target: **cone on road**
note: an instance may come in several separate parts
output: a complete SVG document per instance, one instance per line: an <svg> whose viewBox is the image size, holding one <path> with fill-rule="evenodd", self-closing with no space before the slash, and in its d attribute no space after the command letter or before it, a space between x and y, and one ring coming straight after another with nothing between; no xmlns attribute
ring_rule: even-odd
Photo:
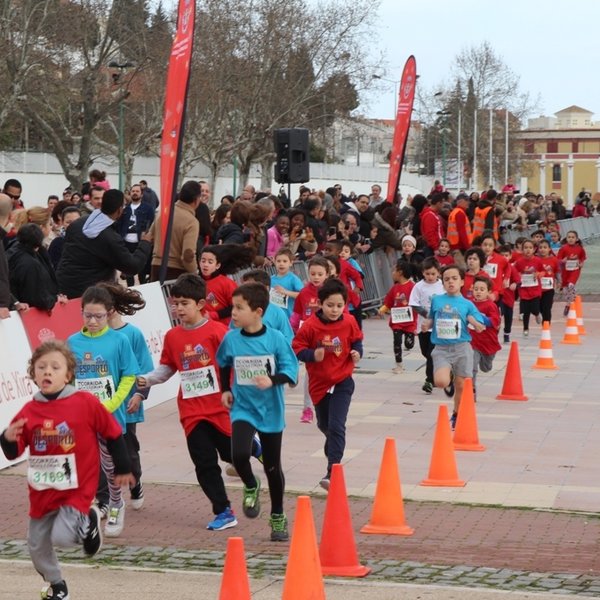
<svg viewBox="0 0 600 600"><path fill-rule="evenodd" d="M563 339L561 341L562 344L568 344L577 345L581 344L579 337L577 322L577 318L575 309L572 304L568 314L566 327Z"/></svg>
<svg viewBox="0 0 600 600"><path fill-rule="evenodd" d="M334 464L332 468L330 486L328 493L323 522L319 552L322 571L323 575L330 575L346 577L364 577L370 573L371 569L359 563L346 488L343 468L341 464Z"/></svg>
<svg viewBox="0 0 600 600"><path fill-rule="evenodd" d="M438 418L428 476L429 477L418 484L424 486L459 487L465 486L465 481L459 479L457 469L453 446L452 447L451 433L446 404L439 405Z"/></svg>
<svg viewBox="0 0 600 600"><path fill-rule="evenodd" d="M290 546L282 596L282 600L325 600L325 594L314 522L310 497L300 495L297 499L297 506Z"/></svg>
<svg viewBox="0 0 600 600"><path fill-rule="evenodd" d="M473 382L471 378L465 378L464 385L461 397L453 440L454 450L471 451L485 451L485 446L479 443L478 430L473 388Z"/></svg>
<svg viewBox="0 0 600 600"><path fill-rule="evenodd" d="M531 368L537 369L556 370L558 368L554 362L550 329L550 323L544 320L539 346L539 350L536 363Z"/></svg>
<svg viewBox="0 0 600 600"><path fill-rule="evenodd" d="M580 336L587 335L584 324L583 317L583 304L580 296L578 295L575 300L575 305L576 317L577 321L578 333Z"/></svg>
<svg viewBox="0 0 600 600"><path fill-rule="evenodd" d="M523 388L518 347L518 343L514 340L511 344L502 390L500 394L496 396L496 399L504 400L523 401L527 401L528 397L524 395Z"/></svg>
<svg viewBox="0 0 600 600"><path fill-rule="evenodd" d="M239 537L230 537L227 542L227 546L220 591L219 600L250 600L251 596L245 556L243 538Z"/></svg>
<svg viewBox="0 0 600 600"><path fill-rule="evenodd" d="M379 473L374 501L370 521L360 529L360 533L373 534L413 535L414 530L407 525L405 520L395 442L394 438L386 438L382 460Z"/></svg>

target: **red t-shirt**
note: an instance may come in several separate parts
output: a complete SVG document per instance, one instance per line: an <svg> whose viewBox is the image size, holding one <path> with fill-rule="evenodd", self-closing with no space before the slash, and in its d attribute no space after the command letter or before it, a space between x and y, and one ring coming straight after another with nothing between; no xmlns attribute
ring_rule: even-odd
<svg viewBox="0 0 600 600"><path fill-rule="evenodd" d="M486 260L486 264L483 266L483 270L487 273L492 280L493 284L493 300L497 299L502 295L504 288L504 281L510 279L510 264L508 260L500 254L494 251Z"/></svg>
<svg viewBox="0 0 600 600"><path fill-rule="evenodd" d="M83 391L75 391L70 396L45 402L33 400L25 404L12 421L26 418L22 436L17 440L19 456L29 447L29 477L30 516L37 519L64 506L70 506L87 515L98 486L99 466L98 436L108 439L117 439L121 434L121 426L93 394ZM75 487L65 489L51 488L35 489L45 485Z"/></svg>
<svg viewBox="0 0 600 600"><path fill-rule="evenodd" d="M352 375L355 366L350 354L353 343L363 339L363 335L353 317L345 313L338 321L324 323L315 313L308 319L299 330L292 343L292 348L296 354L305 349L316 349L322 347L326 350L323 362L307 362L306 367L309 378L309 391L313 404L318 404L323 398L331 387Z"/></svg>
<svg viewBox="0 0 600 600"><path fill-rule="evenodd" d="M492 325L481 332L477 332L475 329L471 330L469 325L470 332L472 339L471 344L473 348L486 355L493 355L502 349L498 341L498 334L500 323L500 313L498 307L494 301L489 299L480 302L473 300L474 304L481 314L489 318Z"/></svg>
<svg viewBox="0 0 600 600"><path fill-rule="evenodd" d="M535 256L528 258L523 256L514 263L515 269L520 273L521 283L519 290L519 295L522 300L529 300L541 296L540 274L543 272L543 267L539 258Z"/></svg>
<svg viewBox="0 0 600 600"><path fill-rule="evenodd" d="M485 277L489 279L489 275L484 270L480 269L478 273L474 275L469 272L465 273L464 283L461 289L463 296L469 300L473 301L473 294L472 290L474 282L475 277L480 276Z"/></svg>
<svg viewBox="0 0 600 600"><path fill-rule="evenodd" d="M384 299L383 303L390 311L389 327L393 330L398 330L410 333L416 333L417 313L413 311L409 304L410 295L415 285L414 282L410 280L402 284L398 282L390 289Z"/></svg>
<svg viewBox="0 0 600 600"><path fill-rule="evenodd" d="M582 266L587 257L584 249L581 245L577 244L572 245L564 244L557 253L557 257L561 264L561 284L563 288L569 284L574 284L578 281L581 271Z"/></svg>
<svg viewBox="0 0 600 600"><path fill-rule="evenodd" d="M542 265L543 272L540 276L540 281L542 293L547 291L554 290L557 275L560 271L560 265L556 256L551 255L547 257L538 257Z"/></svg>
<svg viewBox="0 0 600 600"><path fill-rule="evenodd" d="M510 265L511 273L510 271L509 287L505 288L502 295L502 303L509 308L514 307L515 302L516 290L510 289L510 285L513 284L519 285L521 281L519 272L515 269L514 265Z"/></svg>
<svg viewBox="0 0 600 600"><path fill-rule="evenodd" d="M318 288L310 282L307 282L306 284L295 299L293 312L299 315L301 321L305 321L315 312L320 308L320 302L318 296Z"/></svg>
<svg viewBox="0 0 600 600"><path fill-rule="evenodd" d="M346 260L339 259L340 267L340 272L339 277L349 289L353 289L351 283L352 281L357 289L362 290L364 286L363 284L363 280L358 270L356 269Z"/></svg>
<svg viewBox="0 0 600 600"><path fill-rule="evenodd" d="M436 253L435 258L440 265L440 266L444 266L452 264L455 264L455 261L452 255L448 254L444 256L440 256L440 255Z"/></svg>
<svg viewBox="0 0 600 600"><path fill-rule="evenodd" d="M229 436L231 435L230 412L221 404L221 390L219 378L219 368L215 359L218 348L228 330L226 326L217 321L208 320L200 326L190 329L178 326L168 331L165 336L160 363L180 372L181 382L177 398L180 421L187 437L199 421L208 421L220 431Z"/></svg>
<svg viewBox="0 0 600 600"><path fill-rule="evenodd" d="M220 310L232 306L232 295L237 286L233 280L224 275L220 274L205 280L206 288L206 310L210 313L216 313ZM214 314L210 316L226 325L230 322L230 317L221 318Z"/></svg>

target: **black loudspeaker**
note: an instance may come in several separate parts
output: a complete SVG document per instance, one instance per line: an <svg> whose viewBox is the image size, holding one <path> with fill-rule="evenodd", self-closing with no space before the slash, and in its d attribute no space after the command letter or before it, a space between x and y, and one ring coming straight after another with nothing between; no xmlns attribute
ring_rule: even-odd
<svg viewBox="0 0 600 600"><path fill-rule="evenodd" d="M309 181L309 130L304 128L284 128L274 130L274 148L276 155L276 161L274 169L274 178L277 183L304 183Z"/></svg>

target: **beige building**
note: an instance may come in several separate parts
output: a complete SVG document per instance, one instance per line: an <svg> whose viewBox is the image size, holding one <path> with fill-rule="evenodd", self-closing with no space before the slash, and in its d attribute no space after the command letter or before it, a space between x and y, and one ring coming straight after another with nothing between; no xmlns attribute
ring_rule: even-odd
<svg viewBox="0 0 600 600"><path fill-rule="evenodd" d="M600 190L600 123L594 123L592 112L577 106L571 106L556 113L554 117L540 117L529 120L527 129L522 130L518 136L522 149L521 172L521 191L530 191L543 194L554 192L562 196L568 206L572 206L577 195L583 189L594 193Z"/></svg>

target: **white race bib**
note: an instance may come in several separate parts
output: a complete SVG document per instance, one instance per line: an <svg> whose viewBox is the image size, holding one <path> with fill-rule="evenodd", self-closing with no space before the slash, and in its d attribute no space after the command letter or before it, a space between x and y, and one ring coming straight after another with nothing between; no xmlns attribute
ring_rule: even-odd
<svg viewBox="0 0 600 600"><path fill-rule="evenodd" d="M554 281L553 277L541 277L540 282L541 280L541 289L544 290L550 290L554 288Z"/></svg>
<svg viewBox="0 0 600 600"><path fill-rule="evenodd" d="M215 369L212 365L201 368L194 369L187 371L180 371L180 376L182 395L184 399L194 398L220 392L219 383Z"/></svg>
<svg viewBox="0 0 600 600"><path fill-rule="evenodd" d="M391 308L391 320L392 324L405 323L413 321L413 316L412 307L408 306L402 307L395 307Z"/></svg>
<svg viewBox="0 0 600 600"><path fill-rule="evenodd" d="M575 271L579 269L579 263L578 259L567 259L565 263L565 270L568 271Z"/></svg>
<svg viewBox="0 0 600 600"><path fill-rule="evenodd" d="M455 339L459 339L461 335L461 323L460 319L446 318L439 319L438 317L435 324L437 339L446 339L450 340Z"/></svg>
<svg viewBox="0 0 600 600"><path fill-rule="evenodd" d="M275 290L271 289L270 292L270 302L275 305L282 308L287 309L288 305L288 296L279 292Z"/></svg>
<svg viewBox="0 0 600 600"><path fill-rule="evenodd" d="M527 288L528 287L534 287L538 284L536 276L534 273L525 273L521 275L521 287Z"/></svg>
<svg viewBox="0 0 600 600"><path fill-rule="evenodd" d="M497 275L498 267L498 265L494 263L486 263L483 267L484 272L488 274L491 279L495 279Z"/></svg>
<svg viewBox="0 0 600 600"><path fill-rule="evenodd" d="M276 368L274 355L265 355L261 356L243 356L235 357L234 364L236 379L238 385L255 385L253 381L258 376L269 376L275 374L275 368Z"/></svg>
<svg viewBox="0 0 600 600"><path fill-rule="evenodd" d="M78 481L76 463L74 454L59 455L29 456L27 477L29 485L34 489L39 491L48 489L65 490L78 488Z"/></svg>
<svg viewBox="0 0 600 600"><path fill-rule="evenodd" d="M102 402L110 400L116 391L113 378L110 374L109 376L83 379L75 379L75 387L80 390L89 392L93 394Z"/></svg>

